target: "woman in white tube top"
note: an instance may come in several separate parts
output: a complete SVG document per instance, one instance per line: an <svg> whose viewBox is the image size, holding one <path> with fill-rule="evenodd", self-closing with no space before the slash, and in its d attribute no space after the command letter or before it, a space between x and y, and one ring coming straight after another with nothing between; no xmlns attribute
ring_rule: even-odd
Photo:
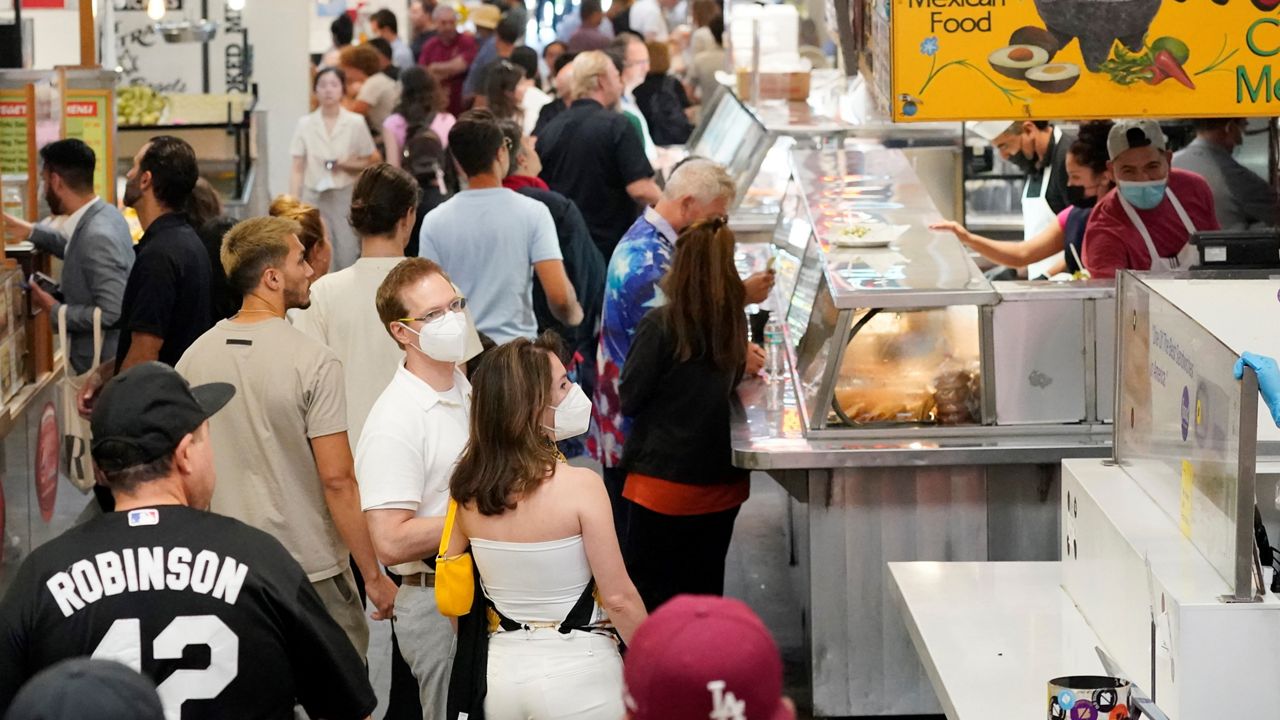
<svg viewBox="0 0 1280 720"><path fill-rule="evenodd" d="M489 640L485 710L488 720L617 719L623 716L622 662L610 626L627 642L646 615L644 605L625 568L614 529L609 498L598 473L566 464L553 442L586 433L592 404L577 385L569 382L555 342L544 337L535 342L519 339L490 351L474 378L470 441L451 479L451 493L460 505L449 555L461 552L469 541L484 591L505 621Z"/></svg>

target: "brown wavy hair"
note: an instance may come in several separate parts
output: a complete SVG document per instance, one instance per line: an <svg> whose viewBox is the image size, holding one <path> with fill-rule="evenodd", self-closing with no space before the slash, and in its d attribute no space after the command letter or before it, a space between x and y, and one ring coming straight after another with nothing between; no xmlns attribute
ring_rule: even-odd
<svg viewBox="0 0 1280 720"><path fill-rule="evenodd" d="M489 351L474 376L470 424L470 437L450 479L450 492L457 502L464 505L473 502L481 515L496 516L516 508L518 499L530 493L553 474L558 457L557 448L546 434L542 420L543 410L551 404L551 354L561 355L562 345L553 333L545 333L535 341L520 338Z"/></svg>
<svg viewBox="0 0 1280 720"><path fill-rule="evenodd" d="M668 321L676 344L676 360L682 362L704 356L717 368L724 371L736 371L745 362L746 324L744 311L745 289L734 264L735 236L722 218L692 224L680 234L673 263L661 284L667 298Z"/></svg>

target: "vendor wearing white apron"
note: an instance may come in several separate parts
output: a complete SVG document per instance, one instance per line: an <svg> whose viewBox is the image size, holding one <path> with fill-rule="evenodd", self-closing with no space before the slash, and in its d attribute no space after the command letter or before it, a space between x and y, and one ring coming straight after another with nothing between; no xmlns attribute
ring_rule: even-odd
<svg viewBox="0 0 1280 720"><path fill-rule="evenodd" d="M1094 278L1112 278L1121 268L1166 273L1187 269L1198 262L1198 251L1189 241L1196 231L1218 230L1211 189L1201 176L1172 168L1165 136L1156 122L1149 120L1124 120L1116 123L1108 137L1109 169L1118 187L1099 202L1092 213L1085 233L1083 251L1084 264Z"/></svg>
<svg viewBox="0 0 1280 720"><path fill-rule="evenodd" d="M993 121L973 124L974 131L989 141L1005 160L1012 163L1027 175L1021 199L1024 232L1023 239L1029 240L1057 221L1057 215L1071 204L1067 188L1066 157L1074 138L1069 136L1065 138L1061 130L1044 121L1017 121L1012 123ZM1028 266L1028 276L1037 277L1045 268L1061 263L1061 254Z"/></svg>

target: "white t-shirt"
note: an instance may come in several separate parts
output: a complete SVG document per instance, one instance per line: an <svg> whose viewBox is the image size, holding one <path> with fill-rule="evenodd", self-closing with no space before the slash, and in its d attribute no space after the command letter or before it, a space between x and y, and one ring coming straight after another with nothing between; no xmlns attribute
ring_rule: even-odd
<svg viewBox="0 0 1280 720"><path fill-rule="evenodd" d="M544 261L563 259L553 219L546 205L505 188L492 188L460 192L428 213L424 219L420 235L420 254L441 264L452 280L464 293L478 329L500 344L522 337L533 339L538 331L532 305L533 264Z"/></svg>
<svg viewBox="0 0 1280 720"><path fill-rule="evenodd" d="M655 41L664 42L668 40L669 30L666 18L662 9L657 0L639 0L629 9L629 21L631 30L643 36L646 41Z"/></svg>
<svg viewBox="0 0 1280 720"><path fill-rule="evenodd" d="M331 134L327 131L321 111L317 110L299 119L291 144L290 153L293 157L306 157L304 186L309 189L319 191L350 186L355 183L356 176L341 169L327 170L325 166L327 161L338 161L354 156L367 156L372 154L376 148L364 117L341 108Z"/></svg>
<svg viewBox="0 0 1280 720"><path fill-rule="evenodd" d="M359 258L350 268L323 276L311 287L311 306L290 319L298 329L332 349L341 361L345 372L346 403L350 443L354 453L370 410L391 381L403 359L403 351L383 326L376 310L376 291L392 269L405 258L399 257ZM468 342L468 359L479 353L478 336Z"/></svg>
<svg viewBox="0 0 1280 720"><path fill-rule="evenodd" d="M541 110L544 106L552 102L552 97L537 87L529 87L525 92L521 100L523 132L525 136L532 136Z"/></svg>
<svg viewBox="0 0 1280 720"><path fill-rule="evenodd" d="M447 512L450 475L468 440L471 387L461 372L455 370L452 390L437 392L402 364L369 413L356 453L356 468L363 510L384 509L412 510L416 517L443 517ZM421 560L390 567L395 572L402 575L426 572L428 567Z"/></svg>

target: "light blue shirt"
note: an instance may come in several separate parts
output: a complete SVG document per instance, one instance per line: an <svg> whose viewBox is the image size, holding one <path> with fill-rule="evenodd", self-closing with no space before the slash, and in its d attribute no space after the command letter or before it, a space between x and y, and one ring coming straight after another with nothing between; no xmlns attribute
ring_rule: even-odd
<svg viewBox="0 0 1280 720"><path fill-rule="evenodd" d="M522 337L536 338L537 326L532 306L533 265L540 262L563 259L552 216L544 204L504 188L462 191L427 214L420 231L420 256L437 261L466 297L478 330L500 344Z"/></svg>
<svg viewBox="0 0 1280 720"><path fill-rule="evenodd" d="M390 43L392 50L392 59L393 65L403 71L411 68L416 65L416 61L409 46L401 38L397 37Z"/></svg>

